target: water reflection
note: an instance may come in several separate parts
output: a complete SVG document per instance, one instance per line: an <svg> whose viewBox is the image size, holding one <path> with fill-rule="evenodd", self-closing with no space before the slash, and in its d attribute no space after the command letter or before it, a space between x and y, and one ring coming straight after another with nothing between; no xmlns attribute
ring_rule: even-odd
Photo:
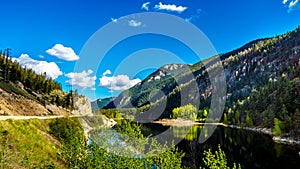
<svg viewBox="0 0 300 169"><path fill-rule="evenodd" d="M198 135L201 131L203 127L204 126L172 126L170 127L173 133L174 137L180 138L184 139L188 141L192 141L198 138Z"/></svg>
<svg viewBox="0 0 300 169"><path fill-rule="evenodd" d="M287 169L300 167L300 156L297 154L300 150L300 146L291 146L274 143L271 137L267 135L257 133L250 131L246 131L238 129L227 128L219 126L214 133L205 143L201 144L198 141L199 134L202 132L207 132L206 127L200 126L172 126L171 129L175 137L183 139L177 146L186 153L183 161L191 168L199 168L202 163L203 154L204 150L212 149L213 151L217 150L219 143L226 154L230 165L234 162L242 164L242 168L251 169L257 168L260 169L267 169L271 168L278 169L284 168ZM153 131L153 133L157 133L160 131L166 130L166 127L158 124L144 125L148 132Z"/></svg>

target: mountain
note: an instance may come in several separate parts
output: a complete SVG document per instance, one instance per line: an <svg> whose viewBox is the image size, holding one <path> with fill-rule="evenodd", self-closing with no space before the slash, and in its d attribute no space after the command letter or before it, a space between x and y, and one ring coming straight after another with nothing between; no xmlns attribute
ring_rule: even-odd
<svg viewBox="0 0 300 169"><path fill-rule="evenodd" d="M192 72L195 77L199 76L205 69L204 64L208 67L214 65L217 59L215 58L221 58L219 59L224 60L229 57L237 54L244 51L244 50L249 48L256 43L265 39L259 39L261 40L256 40L249 43L245 45L240 48L230 52L212 57L203 61L204 62L199 62L193 65L175 64L171 64L165 65L158 69L158 70L151 74L139 84L123 92L116 98L115 98L114 102L110 102L105 108L126 107L124 108L133 107L140 107L149 104L149 100L153 102L159 99L161 94L166 95L170 94L175 88L181 84L187 83L188 80L183 80L185 74L190 74L186 72ZM161 91L164 93L157 94L153 94L153 91Z"/></svg>
<svg viewBox="0 0 300 169"><path fill-rule="evenodd" d="M91 102L92 110L97 110L101 109L106 106L115 99L115 97L112 97L108 98L98 99L96 100Z"/></svg>
<svg viewBox="0 0 300 169"><path fill-rule="evenodd" d="M120 108L141 107L156 101L165 97L169 96L174 95L174 92L178 93L179 91L176 92L176 88L181 85L185 85L189 84L191 79L187 76L192 73L199 81L205 79L199 86L203 85L202 89L208 85L209 81L207 75L203 76L202 75L205 71L204 62L206 67L213 67L218 58L224 61L224 60L241 52L249 48L260 41L262 41L265 39L259 39L251 42L245 45L240 48L230 52L212 57L203 61L203 62L199 62L193 65L175 64L171 64L163 66L153 73L151 74L139 84L123 92L111 102L103 108L113 108L117 107ZM152 91L161 91L156 93ZM203 92L200 94L204 94Z"/></svg>
<svg viewBox="0 0 300 169"><path fill-rule="evenodd" d="M165 118L169 118L174 108L191 103L200 110L210 107L211 94L214 89L209 77L212 72L216 71L217 65L222 63L226 79L227 92L226 97L225 115L229 115L232 120L237 117L236 121L230 121L230 123L246 123L246 118L252 116L244 112L236 112L238 106L241 102L249 97L253 97L257 92L262 90L270 85L270 80L280 82L284 80L287 82L294 81L294 85L290 84L283 84L281 85L297 87L298 81L295 79L299 77L300 51L300 27L292 31L276 37L256 40L247 44L240 48L230 52L218 55L192 65L180 65L176 64L166 65L162 67L148 77L139 84L123 92L112 102L108 104L105 108L131 108L135 107L139 109L132 112L132 110L123 112L136 116L136 113L142 114L143 118L153 119ZM287 114L293 114L296 110L296 108L300 108L299 102L294 106L287 107ZM274 126L273 119L269 119L267 123L270 127ZM299 94L294 92L292 97L297 98ZM257 114L263 113L266 110L261 110ZM258 118L257 125L262 125ZM282 117L278 117L282 121L286 120ZM195 81L198 88L195 88ZM284 91L277 90L279 93ZM230 108L233 112L229 112ZM156 112L160 112L159 116Z"/></svg>

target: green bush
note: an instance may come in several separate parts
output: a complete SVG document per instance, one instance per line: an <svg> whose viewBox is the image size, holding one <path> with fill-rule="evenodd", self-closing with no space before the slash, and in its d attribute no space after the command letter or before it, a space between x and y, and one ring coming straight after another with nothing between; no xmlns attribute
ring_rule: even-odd
<svg viewBox="0 0 300 169"><path fill-rule="evenodd" d="M218 151L215 151L215 153L212 153L210 149L208 151L204 151L205 158L204 156L203 161L205 165L205 167L203 169L206 167L209 169L231 169L228 165L227 162L226 156L224 152L224 151L221 150L220 145L218 147ZM232 169L237 169L241 169L241 165L239 164L238 163L238 168L236 163L234 163ZM202 169L202 167L199 168Z"/></svg>
<svg viewBox="0 0 300 169"><path fill-rule="evenodd" d="M86 165L87 154L86 151L86 140L83 129L80 122L77 118L63 118L59 119L56 119L52 121L49 125L50 129L50 134L51 134L57 138L62 144L62 153L60 158L71 168L84 168Z"/></svg>

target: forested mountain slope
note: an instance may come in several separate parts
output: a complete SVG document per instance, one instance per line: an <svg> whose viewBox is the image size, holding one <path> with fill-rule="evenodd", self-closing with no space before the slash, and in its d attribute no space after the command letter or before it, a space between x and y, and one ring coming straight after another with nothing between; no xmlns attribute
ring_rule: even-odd
<svg viewBox="0 0 300 169"><path fill-rule="evenodd" d="M263 117L268 117L264 124L270 127L274 127L274 118L279 118L282 122L286 119L293 118L299 108L299 82L300 52L300 26L298 28L283 35L265 39L261 39L251 42L240 48L231 52L219 55L193 65L180 65L174 64L164 66L152 74L139 84L121 94L105 108L124 107L122 108L138 107L138 111L126 111L134 115L138 112L147 112L143 114L144 118L150 118L158 108L164 106L165 110L158 118L169 118L173 109L182 105L182 103L192 103L199 111L210 106L211 93L213 89L207 72L214 69L219 64L223 65L226 78L227 89L225 113L227 123L241 123L246 124L246 119L251 118L255 125L263 125ZM192 93L197 90L201 99L192 97L182 98L182 93L188 92ZM192 84L193 79L185 78L190 70L196 79L198 89L194 90ZM285 115L276 116L277 111L285 108ZM216 61L215 57L220 57L221 62ZM254 102L256 106L248 105ZM158 90L163 92L152 92ZM198 104L194 102L200 100ZM150 109L154 111L146 111ZM206 67L203 66L205 62Z"/></svg>

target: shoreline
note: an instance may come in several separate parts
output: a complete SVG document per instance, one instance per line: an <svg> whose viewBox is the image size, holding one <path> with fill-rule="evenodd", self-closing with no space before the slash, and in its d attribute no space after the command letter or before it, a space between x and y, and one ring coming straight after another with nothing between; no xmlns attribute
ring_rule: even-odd
<svg viewBox="0 0 300 169"><path fill-rule="evenodd" d="M234 125L228 125L225 127L229 127L235 129L239 129L249 131L251 131L267 135L271 136L273 141L276 143L284 144L289 145L300 145L300 139L291 137L289 136L275 136L275 134L272 130L268 128L252 127L245 127Z"/></svg>
<svg viewBox="0 0 300 169"><path fill-rule="evenodd" d="M189 120L185 120L169 119L161 119L163 120L153 121L150 123L161 124L164 126L183 126L200 125L209 125L224 126L226 127L227 125L223 123L214 122L208 123L208 122L206 123Z"/></svg>
<svg viewBox="0 0 300 169"><path fill-rule="evenodd" d="M270 129L269 128L251 127L246 127L234 125L230 125L223 123L218 123L214 122L210 123L205 123L189 120L183 120L165 119L161 119L163 120L154 121L150 123L160 124L164 126L182 126L201 125L212 125L221 126L234 129L238 129L255 132L271 136L273 141L276 143L284 144L289 145L300 145L300 139L291 137L289 136L275 136L274 132Z"/></svg>

